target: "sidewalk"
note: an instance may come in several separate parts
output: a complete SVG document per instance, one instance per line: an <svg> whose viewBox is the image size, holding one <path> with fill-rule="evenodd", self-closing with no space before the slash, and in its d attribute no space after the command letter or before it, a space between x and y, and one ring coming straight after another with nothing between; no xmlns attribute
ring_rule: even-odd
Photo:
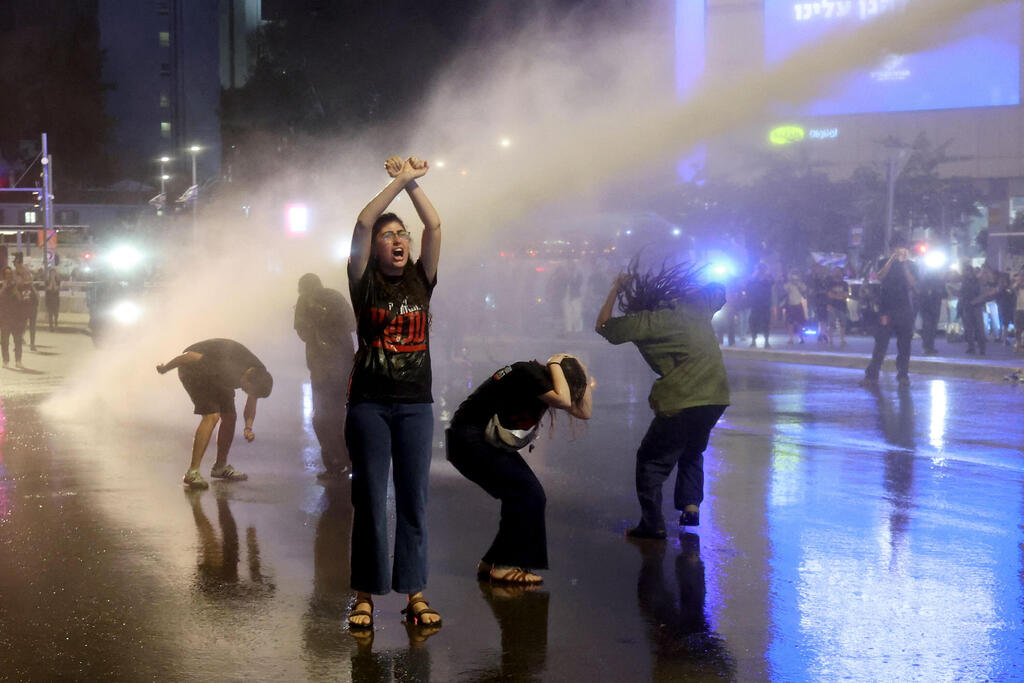
<svg viewBox="0 0 1024 683"><path fill-rule="evenodd" d="M966 355L966 342L948 343L941 336L936 342L937 356L923 356L920 337L915 337L912 344L910 372L916 374L947 376L989 381L1003 381L1009 374L1024 367L1024 355L1014 353L1011 346L994 342L988 342L985 356ZM842 349L817 342L815 337L809 335L805 344L787 344L787 336L780 334L772 334L770 350L761 348L762 340L756 349L749 346L749 337L741 340L737 338L735 346L722 345L723 355L727 358L734 358L864 369L870 360L873 347L873 338L861 336L847 336L847 347ZM889 349L882 372L895 374L895 338L890 341Z"/></svg>
<svg viewBox="0 0 1024 683"><path fill-rule="evenodd" d="M936 340L937 356L923 356L920 337L915 337L912 343L910 374L954 377L986 381L1004 381L1007 376L1020 369L1024 375L1024 354L1015 354L1010 346L993 342L987 343L986 356L967 355L965 342L948 344L942 336ZM847 338L847 346L842 349L817 343L816 338L808 334L805 344L787 344L787 336L781 333L772 333L770 349L762 349L763 339L757 348L751 348L749 337L737 338L735 346L722 345L721 349L726 360L735 359L840 367L863 371L869 363L873 347L873 337L851 336ZM534 354L550 353L552 349L584 354L590 359L612 348L605 340L593 333L585 332L577 335L565 336L555 334L520 337L482 335L465 337L461 343L474 351L474 360L497 363ZM892 338L882 370L883 378L887 374L895 375L896 342ZM435 367L443 356L439 346L435 346Z"/></svg>
<svg viewBox="0 0 1024 683"><path fill-rule="evenodd" d="M10 368L0 368L0 399L6 399L16 395L38 394L52 391L62 385L64 381L79 365L85 357L94 352L94 346L88 328L88 314L62 313L59 320L59 332L50 332L45 323L37 324L37 351L31 351L28 344L30 334L26 331L22 358L24 369L16 369L14 362L13 343L9 347L11 359Z"/></svg>

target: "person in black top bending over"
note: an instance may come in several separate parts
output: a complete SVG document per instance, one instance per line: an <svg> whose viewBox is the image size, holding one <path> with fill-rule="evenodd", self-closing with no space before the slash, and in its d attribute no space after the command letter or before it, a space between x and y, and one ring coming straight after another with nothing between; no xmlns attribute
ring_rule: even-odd
<svg viewBox="0 0 1024 683"><path fill-rule="evenodd" d="M324 287L319 277L311 272L300 277L298 286L299 297L295 308L294 327L300 339L305 342L306 363L310 372L313 408L312 424L321 448L321 454L325 470L316 476L321 481L339 481L347 469L348 456L344 441L346 395L351 371L354 351L351 334L356 327L351 305L339 291Z"/></svg>
<svg viewBox="0 0 1024 683"><path fill-rule="evenodd" d="M190 465L183 479L186 487L204 489L209 486L198 471L215 426L220 422L217 440L217 456L210 473L212 477L233 481L248 479L246 475L227 463L228 454L233 440L236 420L234 390L239 387L248 395L243 414L245 422L243 434L247 442L254 441L253 423L255 419L257 400L269 396L273 385L273 379L262 362L248 349L236 341L225 339L210 339L190 345L179 355L167 362L155 366L160 375L177 368L180 380L194 404L194 413L202 417L195 434Z"/></svg>
<svg viewBox="0 0 1024 683"><path fill-rule="evenodd" d="M514 584L539 584L543 579L529 570L548 568L545 521L545 493L534 473L518 451L532 439L540 421L549 408L560 409L579 419L589 419L591 415L591 397L585 367L574 357L564 353L553 355L543 367L537 361L517 362L500 369L476 389L457 409L447 432L448 458L457 470L502 503L498 534L477 568L479 578Z"/></svg>
<svg viewBox="0 0 1024 683"><path fill-rule="evenodd" d="M917 271L914 263L910 261L905 239L900 235L895 235L890 242L891 254L875 275L880 282L879 297L879 324L876 331L872 358L865 371L861 386L872 387L877 386L879 373L891 338L895 333L897 341L897 356L896 361L898 382L902 385L909 385L909 362L916 314L914 306L917 283Z"/></svg>
<svg viewBox="0 0 1024 683"><path fill-rule="evenodd" d="M374 627L372 595L383 595L392 590L408 595L408 603L403 612L407 621L418 626L440 628L442 619L421 594L427 583L427 551L426 510L433 432L429 331L429 303L436 282L441 238L441 223L437 212L416 180L428 172L428 163L417 158L390 157L384 167L393 180L361 210L354 229L348 271L350 293L357 320L358 347L351 380L345 434L352 465L353 526L351 556L351 583L356 595L348 620L351 634L365 633ZM424 226L419 260L411 261L412 237L399 217L385 210L404 189ZM388 547L388 474L392 466L396 517L393 559Z"/></svg>

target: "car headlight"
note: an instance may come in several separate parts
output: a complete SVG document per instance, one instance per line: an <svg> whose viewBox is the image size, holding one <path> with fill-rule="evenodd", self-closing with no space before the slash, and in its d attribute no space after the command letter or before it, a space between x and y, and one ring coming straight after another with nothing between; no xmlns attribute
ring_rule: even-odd
<svg viewBox="0 0 1024 683"><path fill-rule="evenodd" d="M124 300L117 303L110 309L110 313L113 319L122 324L127 325L135 324L141 317L143 312L141 307L133 301L128 300Z"/></svg>

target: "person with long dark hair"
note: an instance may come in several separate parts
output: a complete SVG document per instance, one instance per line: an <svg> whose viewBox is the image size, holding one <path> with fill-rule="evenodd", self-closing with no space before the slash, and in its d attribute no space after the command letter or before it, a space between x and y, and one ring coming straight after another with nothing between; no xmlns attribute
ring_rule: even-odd
<svg viewBox="0 0 1024 683"><path fill-rule="evenodd" d="M531 570L548 569L545 518L546 499L542 485L519 451L531 441L549 408L564 411L575 418L590 419L591 399L586 369L576 357L561 353L550 357L544 367L536 361L515 362L498 370L478 387L457 409L447 432L448 459L458 471L502 503L498 533L477 567L478 578L513 584L539 584L543 579Z"/></svg>
<svg viewBox="0 0 1024 683"><path fill-rule="evenodd" d="M394 156L384 163L392 181L360 212L353 233L348 272L350 293L357 320L358 346L350 385L345 435L352 466L352 500L354 508L351 559L351 582L356 595L348 620L350 631L373 628L373 595L383 595L392 590L408 595L408 603L403 612L408 622L429 627L440 627L441 617L422 596L427 582L426 510L433 427L429 338L429 302L436 283L441 235L439 215L416 180L428 172L428 163L412 156L404 161ZM412 237L398 215L384 212L401 191L405 190L424 225L419 260L411 260ZM389 572L387 521L387 474L392 464L396 512L396 532L393 564Z"/></svg>
<svg viewBox="0 0 1024 683"><path fill-rule="evenodd" d="M672 469L678 467L674 495L675 508L681 513L679 523L682 527L699 525L699 507L703 500L703 455L713 428L729 404L729 388L719 344L711 323L712 315L725 304L725 287L715 282L702 287L698 281L699 272L687 264L642 273L635 258L627 272L617 277L597 317L596 331L614 345L632 341L649 365L658 375L649 395L649 403L655 415L637 453L636 487L641 509L641 521L625 533L632 538L665 539L666 533L662 509L662 488ZM624 316L611 316L616 302Z"/></svg>

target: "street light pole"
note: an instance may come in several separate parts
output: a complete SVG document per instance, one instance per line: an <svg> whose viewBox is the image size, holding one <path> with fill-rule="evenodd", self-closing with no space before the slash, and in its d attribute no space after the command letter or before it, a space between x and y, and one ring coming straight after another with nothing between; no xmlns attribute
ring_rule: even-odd
<svg viewBox="0 0 1024 683"><path fill-rule="evenodd" d="M47 133L42 133L42 152L41 161L43 168L43 202L44 224L44 262L47 269L56 266L56 232L54 227L53 218L52 160L48 152Z"/></svg>
<svg viewBox="0 0 1024 683"><path fill-rule="evenodd" d="M168 156L164 156L159 159L160 163L160 191L164 198L165 203L166 201L166 189L165 185L168 178L166 171L166 165L170 160Z"/></svg>

